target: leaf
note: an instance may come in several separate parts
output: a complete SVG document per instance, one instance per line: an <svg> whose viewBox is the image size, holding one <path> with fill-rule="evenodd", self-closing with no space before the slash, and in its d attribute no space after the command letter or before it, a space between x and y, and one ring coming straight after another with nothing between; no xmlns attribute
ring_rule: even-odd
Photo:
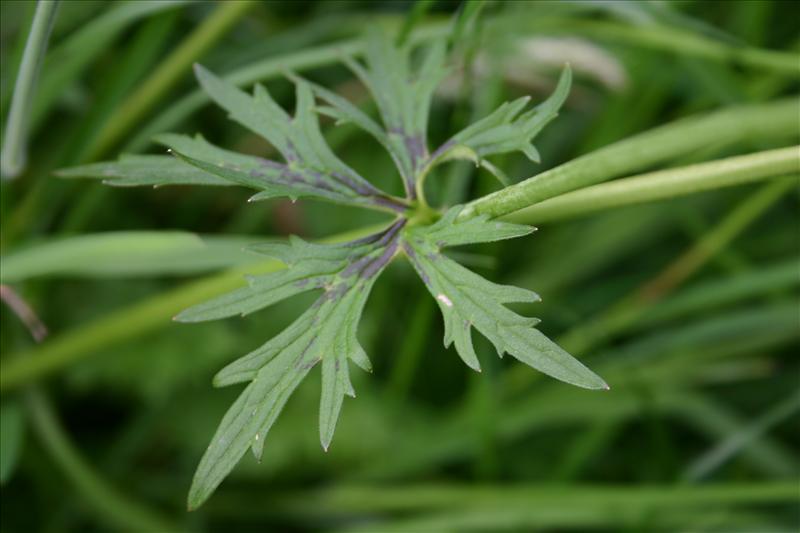
<svg viewBox="0 0 800 533"><path fill-rule="evenodd" d="M201 138L191 139L174 135L159 137L159 141L169 146L176 155L186 162L204 171L235 183L261 190L253 199L271 198L276 196L301 197L314 197L344 204L401 212L407 207L404 202L377 189L341 160L330 150L320 131L311 87L301 79L296 82L296 116L291 117L273 101L268 92L257 84L252 97L197 64L194 70L200 83L212 99L229 112L231 118L265 139L277 149L284 158L285 163L233 153L213 146Z"/></svg>
<svg viewBox="0 0 800 533"><path fill-rule="evenodd" d="M330 92L316 90L319 96L333 106L335 117L351 121L369 132L388 149L400 173L408 196L414 199L416 180L429 158L427 143L427 127L429 112L435 89L447 73L444 63L445 55L445 43L441 40L435 41L427 48L423 61L418 68L411 68L410 46L395 47L390 40L377 28L368 33L369 44L366 49L366 67L353 59L348 59L347 64L370 91L377 104L382 119L384 132L377 133L374 122L339 98L332 97Z"/></svg>
<svg viewBox="0 0 800 533"><path fill-rule="evenodd" d="M409 227L404 232L404 251L440 307L445 323L444 346L454 344L458 353L467 365L476 370L481 370L471 342L471 331L473 327L491 341L500 356L507 352L517 359L557 379L588 389L608 389L604 381L533 327L539 320L520 316L503 305L512 302L534 302L540 299L535 293L520 288L495 284L475 274L442 254L442 247L471 243L495 241L523 235L533 230L529 227L488 220L481 216L460 223L454 222L461 208L457 207L450 210L436 225Z"/></svg>
<svg viewBox="0 0 800 533"><path fill-rule="evenodd" d="M505 176L491 165L483 163L484 157L521 150L528 158L536 163L540 162L540 155L531 141L546 125L556 117L569 92L571 81L571 69L565 66L555 90L548 99L530 110L523 112L531 99L527 96L503 104L491 114L466 128L454 136L434 152L431 157L431 166L450 159L467 159L482 165L503 180Z"/></svg>
<svg viewBox="0 0 800 533"><path fill-rule="evenodd" d="M67 178L93 178L102 179L104 184L123 187L140 186L191 185L231 186L235 183L201 170L177 159L166 155L124 155L116 162L105 162L95 163L60 170L55 173L60 177Z"/></svg>
<svg viewBox="0 0 800 533"><path fill-rule="evenodd" d="M296 238L287 243L268 243L259 247L262 252L275 256L293 266L286 270L252 279L250 287L227 300L217 299L215 304L193 307L180 317L185 320L208 319L261 307L302 291L322 288L324 292L309 309L282 332L257 349L225 367L215 377L215 385L222 386L243 382L250 382L223 419L199 465L189 493L189 509L195 509L211 494L249 448L260 460L266 435L291 394L312 368L322 361L322 388L320 406L320 441L325 450L329 447L345 395L355 396L347 366L348 359L362 366L369 365L356 337L356 329L368 295L376 278L398 251L400 230L405 222L401 220L376 235L348 243L333 245L311 244Z"/></svg>
<svg viewBox="0 0 800 533"><path fill-rule="evenodd" d="M458 222L459 208L450 209L435 224L418 225L437 216L417 194L430 168L446 159L465 158L485 167L504 181L504 173L484 158L519 149L536 161L539 157L530 141L556 114L568 92L571 75L566 68L552 97L526 112L527 97L508 104L453 137L432 155L427 149L427 125L434 91L444 75L445 43L440 40L425 48L418 65L413 61L411 45L397 46L376 28L369 36L365 65L350 58L347 63L376 99L381 124L346 99L325 88L289 74L296 87L296 109L292 117L258 84L250 95L196 64L195 73L205 92L238 123L268 141L282 157L281 161L237 153L213 145L200 136L165 134L156 138L176 156L124 156L117 162L97 163L60 171L60 176L101 178L111 185L240 185L257 191L251 201L276 197L310 198L391 212L396 218L388 228L371 236L342 244L313 244L296 237L252 245L248 250L283 261L286 268L247 278L247 285L185 310L174 318L188 323L250 314L283 300L311 290L322 291L315 303L279 334L219 371L213 380L216 387L244 383L244 389L223 418L196 471L188 498L189 509L198 508L213 492L249 449L258 460L263 454L265 438L290 396L315 365L320 364L322 373L319 421L320 442L326 451L330 445L345 396L356 396L349 377L349 361L370 372L371 364L356 335L361 314L375 279L402 249L440 306L445 322L444 345L454 344L459 355L473 370L481 369L472 342L473 327L493 343L501 356L504 352L554 377L586 388L608 388L602 380L534 328L538 320L513 313L505 303L538 301L538 295L522 288L493 284L440 253L444 247L501 240L530 234L535 228L491 220L483 215ZM404 183L406 198L397 198L377 189L333 153L319 130L318 113L355 124L377 139L392 156ZM177 256L196 253L177 242L166 251L128 248L112 240L84 243L89 251L119 249L118 264L106 257L97 263L100 271L124 270L126 263L145 271L159 261L188 268ZM50 250L50 256L71 259L81 272L92 270L85 257L76 259L77 242L63 249ZM29 263L40 263L48 254L35 255ZM203 252L197 252L204 261L214 262ZM315 97L326 103L318 107Z"/></svg>

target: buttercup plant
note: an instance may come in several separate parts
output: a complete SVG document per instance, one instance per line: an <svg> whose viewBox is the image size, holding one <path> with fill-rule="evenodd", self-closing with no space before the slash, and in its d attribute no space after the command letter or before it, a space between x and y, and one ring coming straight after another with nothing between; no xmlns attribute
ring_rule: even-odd
<svg viewBox="0 0 800 533"><path fill-rule="evenodd" d="M485 157L519 150L538 163L539 155L531 141L556 116L570 89L570 68L565 68L551 97L532 108L528 96L504 104L489 115L456 134L438 148L429 152L426 131L432 97L445 72L445 42L438 41L424 47L420 65L413 64L411 45L398 46L374 32L366 49L366 64L348 58L345 62L370 91L380 111L380 123L334 92L290 74L296 86L296 108L292 117L273 101L266 89L257 84L251 96L198 65L194 71L204 91L237 122L267 140L282 155L283 162L237 153L214 146L199 136L161 135L157 140L168 147L174 158L154 155L124 156L116 163L100 163L64 171L63 175L99 177L112 185L238 185L257 190L251 201L277 197L317 199L392 213L394 220L384 229L367 237L340 244L312 244L297 237L254 245L251 250L281 260L288 268L270 274L247 277L247 286L183 311L175 320L195 322L248 314L295 295L316 289L322 292L315 302L285 330L258 348L223 368L214 379L214 386L248 383L225 415L197 469L188 497L189 509L199 507L212 493L249 449L260 459L268 432L293 391L314 366L321 364L322 378L319 425L322 448L328 450L345 395L355 397L349 376L349 360L368 371L371 363L356 337L359 320L374 282L390 262L401 255L408 259L440 308L445 324L444 345L452 345L469 368L481 370L470 338L473 328L489 339L501 357L505 353L554 378L588 389L608 389L604 381L533 327L539 320L518 315L504 305L513 302L535 302L540 298L532 291L490 282L442 254L442 248L521 237L530 234L534 228L462 212L462 206L449 207L443 214L427 205L423 182L433 168L450 159L467 159L503 176ZM397 197L380 190L337 157L326 144L319 127L318 114L353 123L372 135L391 155L402 179L405 197Z"/></svg>

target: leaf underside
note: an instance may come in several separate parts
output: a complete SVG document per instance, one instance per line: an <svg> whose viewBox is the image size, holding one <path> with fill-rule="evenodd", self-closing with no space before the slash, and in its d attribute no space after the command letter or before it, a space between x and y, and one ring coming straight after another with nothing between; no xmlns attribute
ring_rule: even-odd
<svg viewBox="0 0 800 533"><path fill-rule="evenodd" d="M537 163L540 157L531 140L556 116L569 91L572 76L566 67L551 97L530 109L528 96L506 104L455 135L431 153L426 137L429 113L435 90L446 74L444 41L436 41L416 55L409 44L398 48L384 32L370 31L364 61L344 60L376 101L380 118L376 120L334 92L289 73L296 86L296 104L293 117L275 103L265 88L257 84L250 95L196 64L194 73L203 89L236 122L267 141L281 157L277 160L237 153L213 145L200 136L166 134L156 137L173 155L123 155L118 161L95 163L58 172L63 177L92 177L117 186L207 185L245 187L255 191L251 201L279 197L314 199L390 212L396 218L386 229L369 237L342 244L312 244L295 237L251 246L250 250L281 260L288 268L268 274L248 277L243 287L183 311L175 320L193 322L247 315L298 294L313 290L322 292L315 302L287 328L258 348L223 368L213 379L216 386L247 384L225 415L200 462L188 494L189 509L202 505L249 449L260 460L266 436L289 397L313 367L320 363L322 376L319 422L320 441L325 450L330 445L345 395L355 396L349 374L349 360L369 372L371 363L356 339L358 323L373 283L393 257L405 254L440 307L445 325L444 346L453 345L468 367L481 370L472 342L473 328L486 337L501 356L505 353L557 379L588 389L609 388L601 379L533 327L539 320L519 315L506 307L507 303L539 301L532 291L490 282L443 255L442 248L521 237L532 232L534 228L477 217L457 222L459 207L450 208L437 222L426 226L410 224L422 179L437 165L451 159L467 159L506 179L486 157L518 150ZM402 199L381 191L336 156L326 143L319 129L319 113L354 124L375 138L390 153L406 192Z"/></svg>

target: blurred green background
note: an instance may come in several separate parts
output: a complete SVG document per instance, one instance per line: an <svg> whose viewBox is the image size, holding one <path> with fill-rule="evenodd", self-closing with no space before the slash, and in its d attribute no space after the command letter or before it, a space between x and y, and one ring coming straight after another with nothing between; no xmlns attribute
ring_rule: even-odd
<svg viewBox="0 0 800 533"><path fill-rule="evenodd" d="M247 318L192 325L171 323L171 315L239 275L217 273L259 260L240 252L241 246L272 235L326 236L380 221L376 214L310 202L273 201L246 205L246 190L193 188L127 189L53 178L53 170L132 152L160 152L148 139L159 131L201 132L213 143L243 152L265 154L271 149L200 97L190 69L193 61L248 83L261 79L280 103L291 109L294 95L281 73L294 69L374 111L362 87L336 58L357 49L363 27L379 22L413 37L444 32L462 7L455 1L300 1L287 2L61 2L29 115L28 167L17 179L3 180L0 216L4 301L19 297L34 309L51 334L39 346L10 307L2 305L2 393L0 531L240 531L377 530L412 531L797 531L800 526L799 216L797 187L744 186L542 223L533 238L459 252L459 259L488 278L538 291L544 302L519 309L542 318L541 330L580 357L612 386L611 392L587 392L544 377L510 359L499 360L484 339L475 339L483 373L474 374L442 342L442 325L436 307L408 265L398 260L376 284L358 333L375 366L373 375L352 371L358 398L345 402L331 450L323 454L317 433L318 371L299 388L269 435L261 465L248 455L200 511L185 513L185 499L192 474L218 422L239 391L211 388L211 376L226 363L259 345L291 322L312 300L301 296ZM550 92L562 63L571 63L576 79L563 113L537 139L542 165L512 155L494 162L516 181L634 134L692 114L796 95L800 86L800 4L786 1L584 2L488 2L457 44L453 70L433 105L430 138L435 145L506 100L528 93L540 101ZM382 188L399 193L399 181L388 156L356 128L325 123L325 134L343 159ZM4 126L35 2L0 2ZM473 199L498 188L495 179L464 164L450 164L427 182L436 205ZM750 138L722 148L712 139L673 165L797 144L794 139ZM109 231L171 231L84 241L70 240ZM750 61L733 60L734 51L749 53Z"/></svg>

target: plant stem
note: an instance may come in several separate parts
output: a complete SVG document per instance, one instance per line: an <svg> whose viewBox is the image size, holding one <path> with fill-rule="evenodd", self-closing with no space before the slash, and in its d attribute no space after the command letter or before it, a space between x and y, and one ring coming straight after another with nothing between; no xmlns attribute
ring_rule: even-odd
<svg viewBox="0 0 800 533"><path fill-rule="evenodd" d="M765 151L688 166L649 173L589 187L558 196L513 213L504 218L515 222L532 224L589 214L595 211L686 195L800 172L800 145L787 148Z"/></svg>
<svg viewBox="0 0 800 533"><path fill-rule="evenodd" d="M93 471L72 443L57 419L49 402L42 392L34 388L29 388L25 393L25 398L33 428L39 436L40 441L57 465L80 493L106 523L125 531L156 531L160 532L175 531L175 527L150 510L124 496Z"/></svg>
<svg viewBox="0 0 800 533"><path fill-rule="evenodd" d="M26 157L29 112L35 89L36 79L46 50L49 37L57 12L58 0L39 0L36 9L18 72L7 122L0 160L0 167L3 177L9 179L17 176L25 169Z"/></svg>
<svg viewBox="0 0 800 533"><path fill-rule="evenodd" d="M690 153L707 144L711 138L716 146L729 145L755 138L763 140L798 136L797 116L800 111L800 100L793 98L765 104L745 106L687 118L636 135L575 159L516 184L471 202L462 211L459 218L464 219L480 214L486 214L493 218L504 216L548 199Z"/></svg>
<svg viewBox="0 0 800 533"><path fill-rule="evenodd" d="M115 146L136 123L156 104L164 97L167 93L191 68L192 63L201 56L243 16L255 3L250 0L237 0L221 3L216 9L170 56L166 58L150 76L116 111L109 119L97 142L89 148L87 160L92 160L100 156Z"/></svg>
<svg viewBox="0 0 800 533"><path fill-rule="evenodd" d="M177 313L195 304L244 285L244 275L267 273L283 268L282 262L270 260L259 264L241 267L205 278L152 297L132 306L106 315L102 318L24 352L4 359L0 380L0 393L4 393L51 373L105 348L167 325ZM375 231L375 225L339 234L323 242L341 242L365 236Z"/></svg>

